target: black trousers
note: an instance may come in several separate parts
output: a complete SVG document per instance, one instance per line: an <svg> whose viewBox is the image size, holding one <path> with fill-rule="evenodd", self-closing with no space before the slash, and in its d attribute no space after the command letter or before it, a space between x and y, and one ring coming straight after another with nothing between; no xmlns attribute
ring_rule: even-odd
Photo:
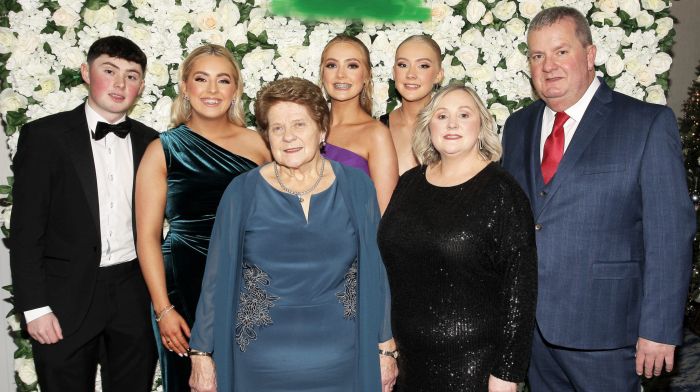
<svg viewBox="0 0 700 392"><path fill-rule="evenodd" d="M150 301L147 289L139 268L138 260L107 267L100 267L92 301L86 316L77 332L54 344L41 344L32 340L34 359L40 387L43 392L71 392L94 391L97 363L101 365L102 387L105 392L127 392L151 391L157 357L150 317Z"/></svg>

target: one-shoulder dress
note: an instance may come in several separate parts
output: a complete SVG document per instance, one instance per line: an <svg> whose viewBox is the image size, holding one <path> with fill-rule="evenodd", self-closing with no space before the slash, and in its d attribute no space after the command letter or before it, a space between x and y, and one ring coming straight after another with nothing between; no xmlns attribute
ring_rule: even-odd
<svg viewBox="0 0 700 392"><path fill-rule="evenodd" d="M167 171L167 195L165 215L169 225L169 229L162 246L165 267L166 283L169 299L191 328L194 323L196 308L199 298L210 237L218 204L225 189L235 177L257 166L255 163L244 157L234 154L194 132L184 125L180 125L161 134L160 139L165 156ZM162 347L157 327L154 323L160 357L163 385L165 392L189 391L190 358L182 358Z"/></svg>
<svg viewBox="0 0 700 392"><path fill-rule="evenodd" d="M356 168L361 170L369 176L370 175L368 163L366 159L352 151L326 142L322 154L325 158L333 160L342 164Z"/></svg>

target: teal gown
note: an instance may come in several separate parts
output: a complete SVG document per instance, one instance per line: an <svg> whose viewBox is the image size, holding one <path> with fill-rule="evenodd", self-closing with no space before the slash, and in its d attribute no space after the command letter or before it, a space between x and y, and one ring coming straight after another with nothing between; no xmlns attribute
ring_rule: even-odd
<svg viewBox="0 0 700 392"><path fill-rule="evenodd" d="M167 290L169 299L191 328L194 323L196 308L199 298L209 243L217 207L223 193L233 178L257 166L254 162L241 156L234 154L192 131L183 124L159 135L164 152L167 170L167 195L165 216L170 226L162 246L165 268ZM189 358L183 358L163 347L157 325L154 321L156 337L159 352L164 392L190 391L188 383L191 367Z"/></svg>

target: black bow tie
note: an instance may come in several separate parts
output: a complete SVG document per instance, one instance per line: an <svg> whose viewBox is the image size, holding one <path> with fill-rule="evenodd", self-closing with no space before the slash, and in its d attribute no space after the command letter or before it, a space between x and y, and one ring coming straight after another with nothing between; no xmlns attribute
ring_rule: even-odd
<svg viewBox="0 0 700 392"><path fill-rule="evenodd" d="M128 119L124 121L116 124L110 124L102 122L98 122L95 131L93 135L94 140L100 140L105 137L108 133L112 132L117 136L121 138L125 138L131 130L131 125Z"/></svg>

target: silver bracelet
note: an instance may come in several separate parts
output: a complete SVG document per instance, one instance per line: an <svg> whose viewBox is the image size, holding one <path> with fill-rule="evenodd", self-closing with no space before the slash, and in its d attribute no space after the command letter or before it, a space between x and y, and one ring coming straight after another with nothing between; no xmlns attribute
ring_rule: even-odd
<svg viewBox="0 0 700 392"><path fill-rule="evenodd" d="M162 310L159 314L156 314L155 320L157 321L155 322L160 322L165 315L174 308L174 305L171 304L171 305Z"/></svg>

